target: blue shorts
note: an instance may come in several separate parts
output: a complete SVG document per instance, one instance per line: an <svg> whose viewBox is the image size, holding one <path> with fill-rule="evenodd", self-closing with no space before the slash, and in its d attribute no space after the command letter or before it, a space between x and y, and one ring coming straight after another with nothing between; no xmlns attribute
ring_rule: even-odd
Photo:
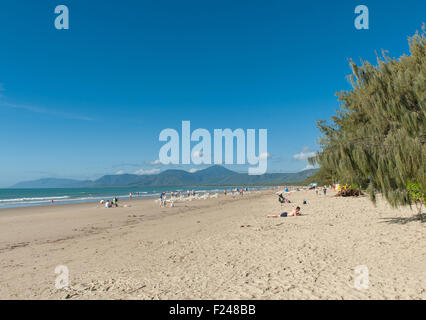
<svg viewBox="0 0 426 320"><path fill-rule="evenodd" d="M287 212L285 212L281 214L280 217L287 217Z"/></svg>

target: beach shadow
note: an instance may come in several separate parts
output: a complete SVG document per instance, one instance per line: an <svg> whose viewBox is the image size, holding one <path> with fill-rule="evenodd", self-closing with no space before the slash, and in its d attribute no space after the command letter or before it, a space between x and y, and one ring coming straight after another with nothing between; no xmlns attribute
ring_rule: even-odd
<svg viewBox="0 0 426 320"><path fill-rule="evenodd" d="M426 221L421 221L421 217L419 215L415 215L411 217L404 217L386 218L382 218L383 221L381 221L382 223L397 224L405 224L413 222L420 222L424 223Z"/></svg>

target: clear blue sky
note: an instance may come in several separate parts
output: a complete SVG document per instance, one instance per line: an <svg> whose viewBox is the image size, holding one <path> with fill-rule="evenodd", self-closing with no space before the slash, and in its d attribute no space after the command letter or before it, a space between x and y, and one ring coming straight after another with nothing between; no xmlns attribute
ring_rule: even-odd
<svg viewBox="0 0 426 320"><path fill-rule="evenodd" d="M219 0L143 1L21 1L3 0L0 6L0 186L5 187L19 181L44 177L93 178L110 173L157 169L164 170L164 166L147 164L158 158L160 130L167 128L180 128L181 120L190 120L193 128L245 128L268 128L269 172L293 172L306 168L307 162L295 159L294 155L317 150L316 140L319 134L315 126L316 119L328 119L338 105L334 92L349 88L345 76L350 73L347 58L375 61L375 52L386 48L393 57L408 52L407 37L419 29L425 20L426 2L417 0L357 1L225 1ZM61 4L67 5L70 11L70 30L55 30L54 25L54 7ZM354 8L360 4L368 5L370 12L370 30L356 30L354 26ZM193 164L181 168L193 169Z"/></svg>

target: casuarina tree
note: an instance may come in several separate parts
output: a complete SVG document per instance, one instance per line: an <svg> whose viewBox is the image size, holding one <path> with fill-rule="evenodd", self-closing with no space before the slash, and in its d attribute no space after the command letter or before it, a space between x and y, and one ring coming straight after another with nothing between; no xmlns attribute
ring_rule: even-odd
<svg viewBox="0 0 426 320"><path fill-rule="evenodd" d="M347 91L342 91L337 94L340 105L336 113L329 122L322 120L317 123L321 136L319 140L321 148L316 157L310 159L310 162L319 164L320 168L319 174L332 177L335 182L347 184L354 184L366 190L374 202L378 192L393 206L403 205L415 203L424 205L426 185L425 174L426 107L426 66L425 25L422 31L409 38L410 54L404 55L397 59L390 58L386 52L382 52L382 57L377 57L377 66L365 61L358 65L350 61L352 73L349 77L352 88ZM421 215L421 206L418 213Z"/></svg>

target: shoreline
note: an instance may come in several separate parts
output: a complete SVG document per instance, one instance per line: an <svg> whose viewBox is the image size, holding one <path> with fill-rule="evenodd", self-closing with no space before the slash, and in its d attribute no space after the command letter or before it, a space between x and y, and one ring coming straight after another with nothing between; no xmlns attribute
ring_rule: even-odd
<svg viewBox="0 0 426 320"><path fill-rule="evenodd" d="M115 187L107 188L94 188L93 191L106 190L110 190L108 195L102 194L97 194L95 195L86 191L87 194L78 196L74 195L68 195L66 191L70 191L81 190L81 188L56 188L34 189L16 189L36 192L42 190L47 190L51 191L60 190L65 190L64 194L46 195L38 195L35 197L20 197L0 199L0 213L7 209L33 207L46 207L60 205L80 204L89 203L98 203L102 200L111 200L115 195L121 201L129 200L129 193L133 192L133 199L154 199L158 197L162 191L160 190L142 191L135 191L140 189L132 190L128 188ZM176 187L164 188L169 196L171 191L179 190L183 195L187 189L194 190L199 194L210 193L208 192L222 194L226 187L228 191L235 188L248 187L253 191L266 190L272 188L277 188L277 186L189 186L185 187ZM119 194L126 190L127 194ZM83 190L90 190L90 188L83 188ZM15 190L13 189L2 189L5 190ZM50 203L52 199L54 203Z"/></svg>

